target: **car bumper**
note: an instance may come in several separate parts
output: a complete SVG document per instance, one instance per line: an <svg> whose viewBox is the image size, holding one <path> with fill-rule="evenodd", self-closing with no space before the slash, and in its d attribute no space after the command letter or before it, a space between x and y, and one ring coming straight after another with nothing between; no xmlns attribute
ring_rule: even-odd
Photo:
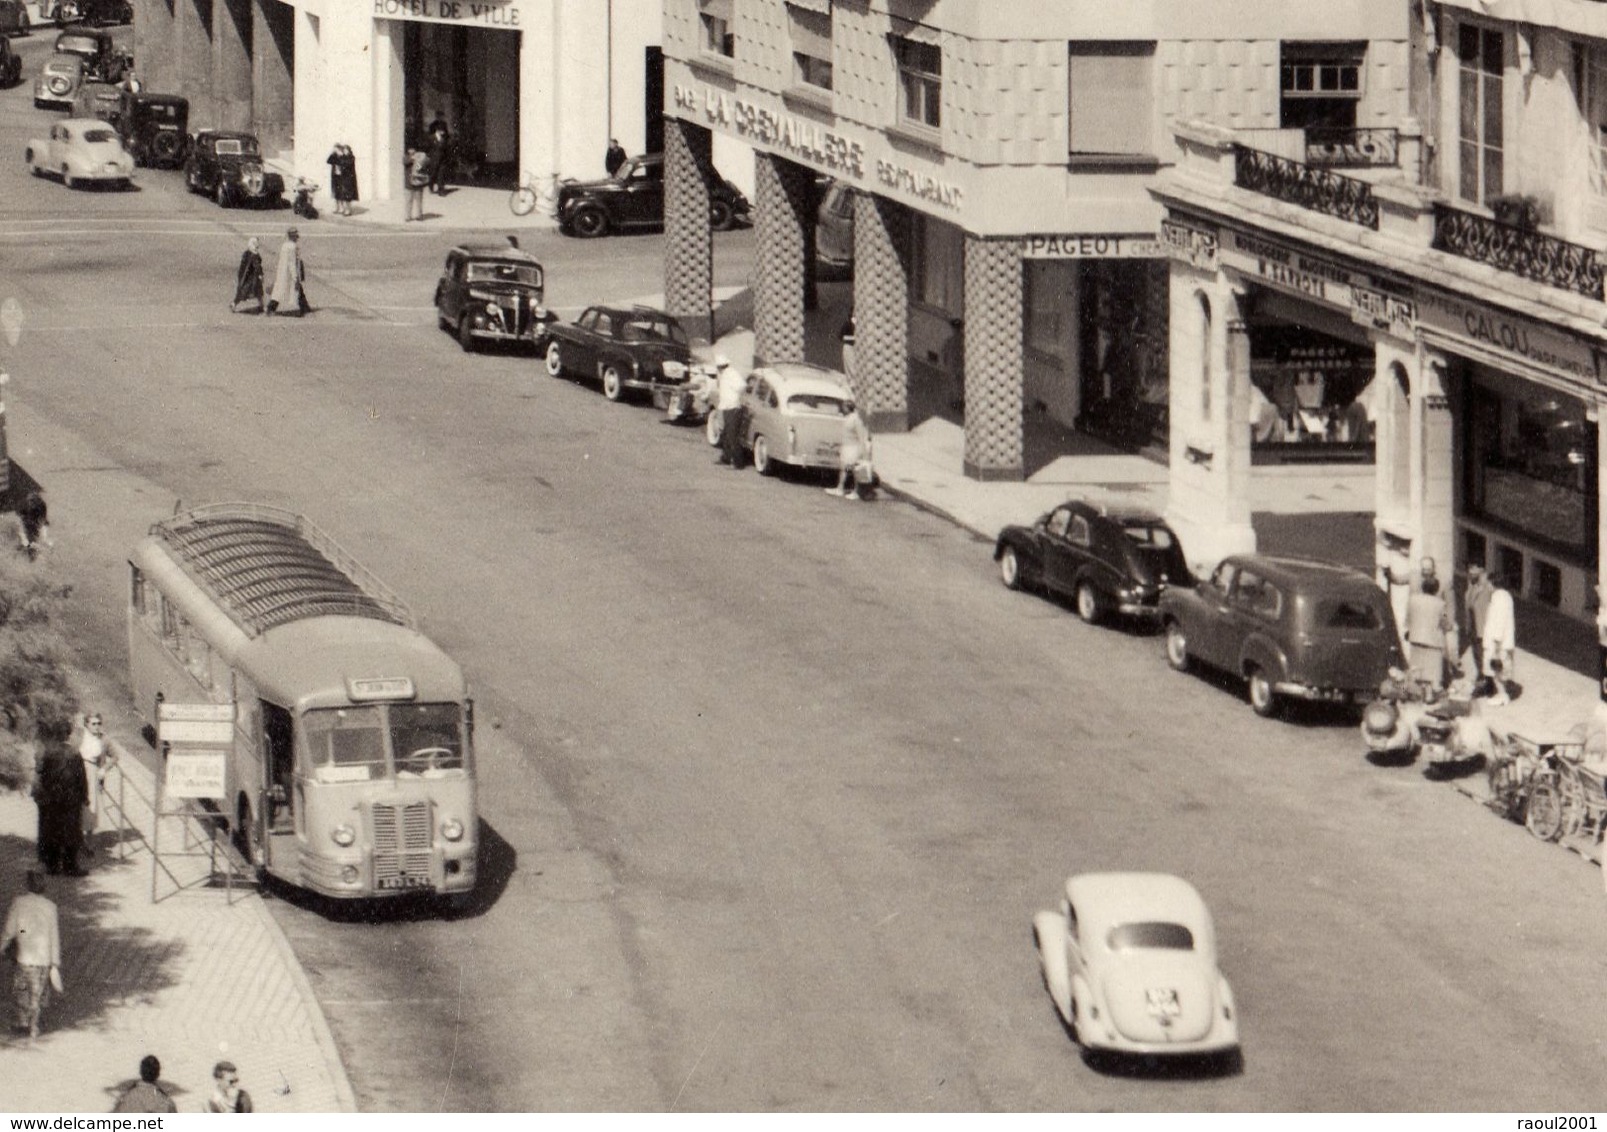
<svg viewBox="0 0 1607 1132"><path fill-rule="evenodd" d="M70 109L73 102L72 94L64 95L58 95L48 92L41 92L36 88L34 96L35 102L44 105L54 106L65 109Z"/></svg>
<svg viewBox="0 0 1607 1132"><path fill-rule="evenodd" d="M1372 691L1317 687L1295 682L1278 682L1273 685L1274 691L1280 695L1315 702L1364 704L1371 701L1376 693Z"/></svg>
<svg viewBox="0 0 1607 1132"><path fill-rule="evenodd" d="M1131 617L1148 620L1159 620L1161 613L1159 606L1153 603L1147 603L1141 602L1123 602L1118 604L1116 608L1121 614Z"/></svg>

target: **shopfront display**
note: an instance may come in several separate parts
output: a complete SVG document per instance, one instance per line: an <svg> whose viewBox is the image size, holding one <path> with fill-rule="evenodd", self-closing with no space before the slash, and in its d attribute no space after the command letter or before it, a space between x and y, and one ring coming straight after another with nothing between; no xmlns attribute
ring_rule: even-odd
<svg viewBox="0 0 1607 1132"><path fill-rule="evenodd" d="M1164 448L1167 442L1169 385L1169 270L1165 260L1083 260L1081 319L1081 426L1087 431L1124 446L1142 447L1151 444Z"/></svg>
<svg viewBox="0 0 1607 1132"><path fill-rule="evenodd" d="M1259 464L1330 462L1335 463L1372 463L1374 458L1374 424L1370 401L1375 369L1373 346L1338 338L1307 326L1268 320L1251 327L1251 395L1252 463Z"/></svg>

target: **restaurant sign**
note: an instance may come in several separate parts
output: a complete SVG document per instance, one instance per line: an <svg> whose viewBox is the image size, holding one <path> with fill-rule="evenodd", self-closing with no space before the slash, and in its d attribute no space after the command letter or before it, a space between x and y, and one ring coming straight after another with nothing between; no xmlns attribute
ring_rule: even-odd
<svg viewBox="0 0 1607 1132"><path fill-rule="evenodd" d="M1417 325L1439 338L1471 344L1476 350L1522 362L1557 374L1593 383L1601 380L1597 345L1555 327L1457 296L1429 291L1419 292L1417 304Z"/></svg>

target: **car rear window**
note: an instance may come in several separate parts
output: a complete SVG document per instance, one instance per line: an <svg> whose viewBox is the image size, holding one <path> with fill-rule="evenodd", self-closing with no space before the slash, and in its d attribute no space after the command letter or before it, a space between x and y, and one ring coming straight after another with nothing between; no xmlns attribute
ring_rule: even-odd
<svg viewBox="0 0 1607 1132"><path fill-rule="evenodd" d="M688 342L686 336L678 324L660 319L633 318L622 326L620 337L626 341L669 342L684 345Z"/></svg>
<svg viewBox="0 0 1607 1132"><path fill-rule="evenodd" d="M802 393L790 396L786 402L788 409L797 412L815 415L836 416L846 416L849 410L847 402L840 398L824 394Z"/></svg>
<svg viewBox="0 0 1607 1132"><path fill-rule="evenodd" d="M1120 925L1111 929L1107 937L1107 944L1112 951L1142 949L1194 950L1194 939L1191 931L1183 925L1169 922L1135 922Z"/></svg>
<svg viewBox="0 0 1607 1132"><path fill-rule="evenodd" d="M1330 598L1319 601L1316 611L1315 624L1318 628L1338 630L1378 630L1383 628L1383 620L1375 603L1364 598Z"/></svg>
<svg viewBox="0 0 1607 1132"><path fill-rule="evenodd" d="M117 135L109 129L89 129L82 134L84 142L93 143L109 142L115 140Z"/></svg>
<svg viewBox="0 0 1607 1132"><path fill-rule="evenodd" d="M1125 524L1122 529L1129 539L1141 546L1163 549L1169 549L1176 544L1172 533L1167 527L1150 524Z"/></svg>

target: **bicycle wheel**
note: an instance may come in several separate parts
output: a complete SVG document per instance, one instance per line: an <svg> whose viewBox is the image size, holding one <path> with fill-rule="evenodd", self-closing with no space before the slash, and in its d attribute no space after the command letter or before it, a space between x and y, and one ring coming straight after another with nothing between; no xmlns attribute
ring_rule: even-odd
<svg viewBox="0 0 1607 1132"><path fill-rule="evenodd" d="M1577 779L1567 778L1559 782L1561 798L1562 834L1572 836L1579 834L1584 824L1588 809L1583 790Z"/></svg>
<svg viewBox="0 0 1607 1132"><path fill-rule="evenodd" d="M537 192L527 185L518 188L510 194L509 203L510 209L514 215L521 216L527 215L534 211L538 202Z"/></svg>
<svg viewBox="0 0 1607 1132"><path fill-rule="evenodd" d="M1525 816L1525 827L1536 837L1544 841L1555 841L1560 837L1563 826L1562 800L1557 785L1551 782L1543 782L1535 785L1530 795Z"/></svg>

